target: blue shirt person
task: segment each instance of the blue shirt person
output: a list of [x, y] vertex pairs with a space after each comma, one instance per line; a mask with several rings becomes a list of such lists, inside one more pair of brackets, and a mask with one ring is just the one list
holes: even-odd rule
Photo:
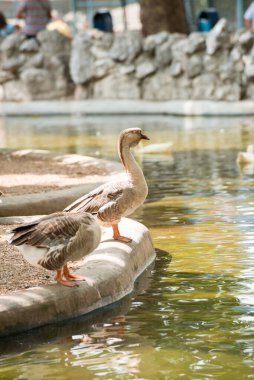
[[3, 13], [1, 11], [0, 13], [0, 37], [5, 37], [14, 32], [16, 28], [15, 29], [15, 25], [9, 24], [8, 24], [6, 19]]

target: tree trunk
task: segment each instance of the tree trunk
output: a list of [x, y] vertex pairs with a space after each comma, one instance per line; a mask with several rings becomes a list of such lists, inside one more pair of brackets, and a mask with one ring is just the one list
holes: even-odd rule
[[163, 31], [183, 33], [187, 33], [188, 31], [184, 5], [182, 0], [140, 0], [141, 19], [143, 34], [145, 35], [154, 34]]

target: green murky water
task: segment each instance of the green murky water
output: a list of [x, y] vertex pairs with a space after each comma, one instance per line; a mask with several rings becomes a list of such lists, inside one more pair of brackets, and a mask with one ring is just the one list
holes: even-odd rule
[[144, 170], [149, 186], [149, 195], [146, 203], [134, 216], [150, 228], [157, 251], [157, 259], [153, 268], [139, 280], [135, 294], [95, 315], [57, 326], [50, 326], [3, 340], [1, 344], [0, 379], [51, 380], [70, 379], [99, 380], [129, 380], [220, 379], [254, 379], [254, 165], [239, 169], [236, 163], [237, 152], [246, 148], [247, 144], [254, 143], [254, 119], [206, 118], [101, 118], [27, 118], [0, 120], [0, 148], [43, 148], [67, 152], [95, 155], [99, 157], [116, 158], [115, 143], [119, 131], [130, 126], [141, 126], [151, 138], [151, 143], [174, 142], [173, 154], [147, 156], [138, 153], [137, 157]]

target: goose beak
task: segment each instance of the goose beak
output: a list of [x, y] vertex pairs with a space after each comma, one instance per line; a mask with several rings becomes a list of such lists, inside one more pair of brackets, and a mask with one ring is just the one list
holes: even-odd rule
[[150, 140], [147, 136], [142, 133], [141, 134], [141, 139]]

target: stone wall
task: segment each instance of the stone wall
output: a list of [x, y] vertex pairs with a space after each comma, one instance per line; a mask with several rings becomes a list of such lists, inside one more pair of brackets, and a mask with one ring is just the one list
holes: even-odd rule
[[57, 99], [139, 99], [164, 101], [174, 99], [224, 100], [233, 101], [244, 99], [254, 99], [254, 34], [248, 31], [230, 32], [226, 19], [221, 19], [210, 33], [193, 32], [189, 36], [164, 32], [143, 38], [139, 32], [127, 32], [115, 35], [94, 31], [90, 33], [81, 32], [71, 41], [55, 31], [43, 31], [38, 36], [38, 41], [26, 38], [20, 34], [14, 34], [1, 41], [0, 48], [0, 101], [15, 101]]

